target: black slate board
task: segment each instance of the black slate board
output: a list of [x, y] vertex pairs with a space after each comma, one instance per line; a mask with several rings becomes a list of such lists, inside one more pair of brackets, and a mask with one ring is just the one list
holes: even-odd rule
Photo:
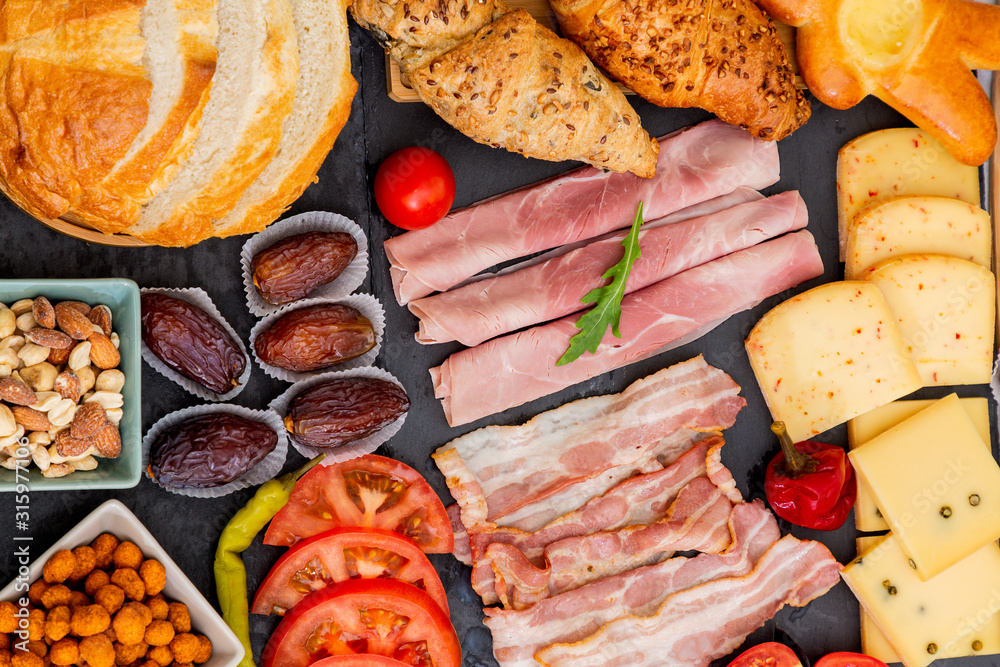
[[[808, 228], [818, 241], [826, 269], [824, 275], [738, 315], [691, 344], [470, 425], [450, 430], [433, 395], [428, 370], [460, 347], [456, 345], [420, 346], [413, 339], [417, 321], [393, 299], [381, 241], [399, 232], [382, 220], [371, 198], [369, 185], [380, 162], [397, 148], [417, 144], [436, 149], [452, 164], [457, 180], [457, 207], [559, 174], [575, 165], [536, 161], [474, 143], [449, 127], [422, 104], [398, 104], [387, 98], [383, 51], [366, 32], [351, 22], [353, 72], [360, 85], [348, 123], [319, 174], [319, 183], [309, 188], [288, 214], [322, 209], [346, 215], [364, 227], [371, 241], [371, 272], [361, 290], [374, 293], [386, 306], [387, 332], [377, 364], [400, 378], [413, 402], [404, 428], [378, 452], [408, 463], [424, 475], [447, 503], [451, 502], [444, 481], [428, 456], [434, 449], [456, 436], [490, 423], [514, 424], [573, 399], [623, 390], [632, 381], [700, 353], [739, 382], [748, 404], [726, 436], [724, 459], [746, 498], [760, 496], [760, 467], [776, 449], [769, 431], [770, 419], [741, 344], [760, 315], [792, 294], [843, 277], [837, 258], [835, 167], [838, 147], [864, 132], [909, 124], [900, 116], [874, 99], [847, 111], [836, 111], [813, 101], [813, 116], [807, 126], [779, 144], [782, 180], [765, 194], [799, 189], [811, 214]], [[207, 241], [191, 249], [115, 248], [86, 243], [58, 234], [33, 220], [0, 197], [0, 278], [66, 278], [127, 277], [144, 287], [203, 287], [244, 340], [256, 321], [245, 305], [238, 255], [245, 238]], [[218, 499], [198, 500], [167, 493], [144, 478], [136, 488], [123, 491], [34, 492], [30, 499], [31, 551], [38, 556], [94, 508], [109, 498], [118, 498], [138, 516], [209, 601], [216, 601], [211, 565], [218, 536], [229, 519], [253, 494], [249, 489]], [[747, 640], [746, 646], [778, 638], [797, 644], [807, 661], [836, 650], [860, 650], [857, 603], [845, 585], [841, 584], [803, 609], [785, 609]], [[431, 556], [449, 593], [453, 621], [463, 645], [465, 667], [494, 666], [489, 633], [482, 623], [482, 607], [469, 582], [469, 569], [448, 556]], [[167, 413], [200, 402], [144, 364], [143, 373], [143, 423], [145, 429]], [[711, 117], [698, 110], [664, 110], [630, 97], [650, 134], [658, 136]], [[0, 494], [0, 586], [15, 577], [13, 493]], [[782, 524], [783, 531], [825, 543], [842, 564], [855, 557], [853, 518], [839, 531], [820, 533]], [[233, 402], [260, 409], [287, 387], [255, 368], [248, 387]], [[244, 555], [251, 591], [258, 585], [283, 549], [261, 545], [261, 535]], [[277, 620], [255, 616], [250, 620], [254, 652], [258, 658]], [[954, 667], [1000, 665], [1000, 658], [952, 660]], [[840, 426], [822, 438], [846, 446], [846, 429]], [[989, 395], [986, 387], [959, 388], [961, 396]], [[304, 459], [290, 450], [286, 470], [296, 468]], [[918, 391], [917, 397], [939, 397], [948, 389]]]

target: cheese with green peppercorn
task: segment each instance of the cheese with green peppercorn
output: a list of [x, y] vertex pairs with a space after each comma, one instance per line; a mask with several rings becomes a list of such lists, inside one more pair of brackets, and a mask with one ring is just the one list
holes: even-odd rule
[[854, 450], [848, 454], [859, 478], [872, 490], [878, 507], [922, 580], [931, 578], [1000, 537], [1000, 468], [955, 394], [951, 394]]

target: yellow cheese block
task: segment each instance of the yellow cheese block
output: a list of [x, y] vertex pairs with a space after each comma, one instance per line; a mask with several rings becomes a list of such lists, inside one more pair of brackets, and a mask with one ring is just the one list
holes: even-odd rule
[[875, 203], [858, 213], [848, 233], [845, 269], [845, 279], [857, 279], [865, 269], [892, 257], [916, 253], [934, 253], [966, 259], [989, 269], [992, 255], [992, 226], [989, 214], [977, 206], [955, 198], [926, 196], [894, 197]]
[[863, 135], [843, 146], [839, 152], [837, 170], [838, 216], [841, 261], [845, 260], [849, 226], [859, 211], [874, 201], [892, 196], [913, 195], [933, 195], [957, 198], [977, 206], [980, 202], [978, 168], [961, 164], [942, 146], [925, 132], [915, 128], [898, 128], [878, 131]]
[[941, 255], [923, 255], [917, 254], [890, 259], [876, 265], [864, 273], [864, 279], [875, 283], [883, 293], [925, 386], [937, 386], [990, 383], [992, 369], [996, 303], [994, 275], [988, 269], [969, 261]]
[[955, 394], [951, 394], [850, 452], [849, 457], [859, 478], [872, 489], [877, 505], [922, 580], [929, 579], [991, 542], [1000, 538], [1000, 468]]
[[[875, 658], [885, 663], [899, 663], [900, 659], [888, 640], [864, 609], [863, 605], [860, 614], [860, 622], [862, 653]], [[857, 537], [856, 542], [858, 555], [862, 556], [883, 540], [885, 536], [869, 536], [867, 537]]]
[[944, 571], [929, 581], [921, 581], [916, 575], [894, 536], [890, 535], [845, 568], [841, 575], [862, 604], [863, 608], [885, 636], [906, 667], [925, 667], [936, 659], [1000, 653], [1000, 621], [996, 613], [1000, 605], [1000, 548], [995, 542], [980, 548], [961, 563]]
[[[850, 449], [853, 450], [920, 411], [933, 404], [935, 400], [904, 400], [887, 404], [853, 419], [848, 422], [848, 438]], [[854, 511], [856, 526], [859, 531], [870, 532], [887, 531], [889, 527], [879, 511], [873, 495], [867, 485], [859, 480]], [[986, 447], [989, 448], [991, 440], [989, 407], [987, 398], [964, 398], [959, 400], [963, 408], [973, 422]], [[863, 551], [859, 546], [859, 554]]]
[[783, 421], [793, 441], [802, 441], [855, 417], [910, 393], [921, 387], [921, 381], [886, 302], [878, 288], [873, 283], [850, 281], [822, 285], [783, 302], [770, 311], [756, 324], [746, 341], [746, 349], [757, 380], [774, 419]]

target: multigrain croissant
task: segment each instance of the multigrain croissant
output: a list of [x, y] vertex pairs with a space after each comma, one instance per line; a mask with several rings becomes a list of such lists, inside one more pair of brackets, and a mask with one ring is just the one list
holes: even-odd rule
[[564, 35], [578, 43], [597, 65], [648, 101], [663, 107], [699, 107], [715, 113], [722, 120], [745, 128], [761, 138], [779, 140], [806, 123], [812, 110], [795, 84], [788, 56], [772, 24], [750, 0], [550, 0]]
[[372, 32], [395, 59], [420, 97], [451, 125], [476, 141], [532, 157], [553, 161], [578, 160], [617, 172], [630, 171], [646, 178], [654, 174], [658, 145], [641, 127], [639, 118], [618, 88], [604, 77], [577, 46], [542, 27], [524, 10], [509, 11], [500, 0], [356, 0], [350, 9], [356, 20]]

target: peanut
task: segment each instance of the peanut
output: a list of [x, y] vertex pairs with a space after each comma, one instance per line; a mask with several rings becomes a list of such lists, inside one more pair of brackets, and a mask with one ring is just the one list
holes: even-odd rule
[[55, 380], [58, 375], [58, 370], [51, 364], [42, 360], [42, 362], [34, 364], [20, 370], [21, 377], [35, 392], [49, 392], [54, 388]]
[[0, 308], [0, 339], [13, 335], [16, 329], [16, 316], [13, 311], [5, 307]]
[[41, 346], [34, 343], [27, 343], [16, 353], [26, 367], [35, 365], [46, 361], [50, 352], [50, 348]]
[[16, 321], [16, 328], [22, 332], [26, 332], [38, 326], [38, 324], [30, 310], [17, 316]]
[[33, 304], [33, 299], [20, 299], [10, 306], [10, 310], [13, 311], [16, 316], [19, 316], [32, 310]]
[[87, 403], [96, 402], [106, 409], [105, 410], [123, 407], [123, 395], [117, 392], [103, 391], [96, 391], [82, 402]]
[[97, 391], [106, 391], [116, 393], [121, 392], [125, 382], [125, 376], [120, 370], [114, 369], [102, 371], [97, 377], [94, 386]]
[[91, 343], [88, 341], [82, 341], [75, 346], [71, 352], [67, 363], [70, 369], [77, 373], [81, 369], [90, 365], [90, 359]]

